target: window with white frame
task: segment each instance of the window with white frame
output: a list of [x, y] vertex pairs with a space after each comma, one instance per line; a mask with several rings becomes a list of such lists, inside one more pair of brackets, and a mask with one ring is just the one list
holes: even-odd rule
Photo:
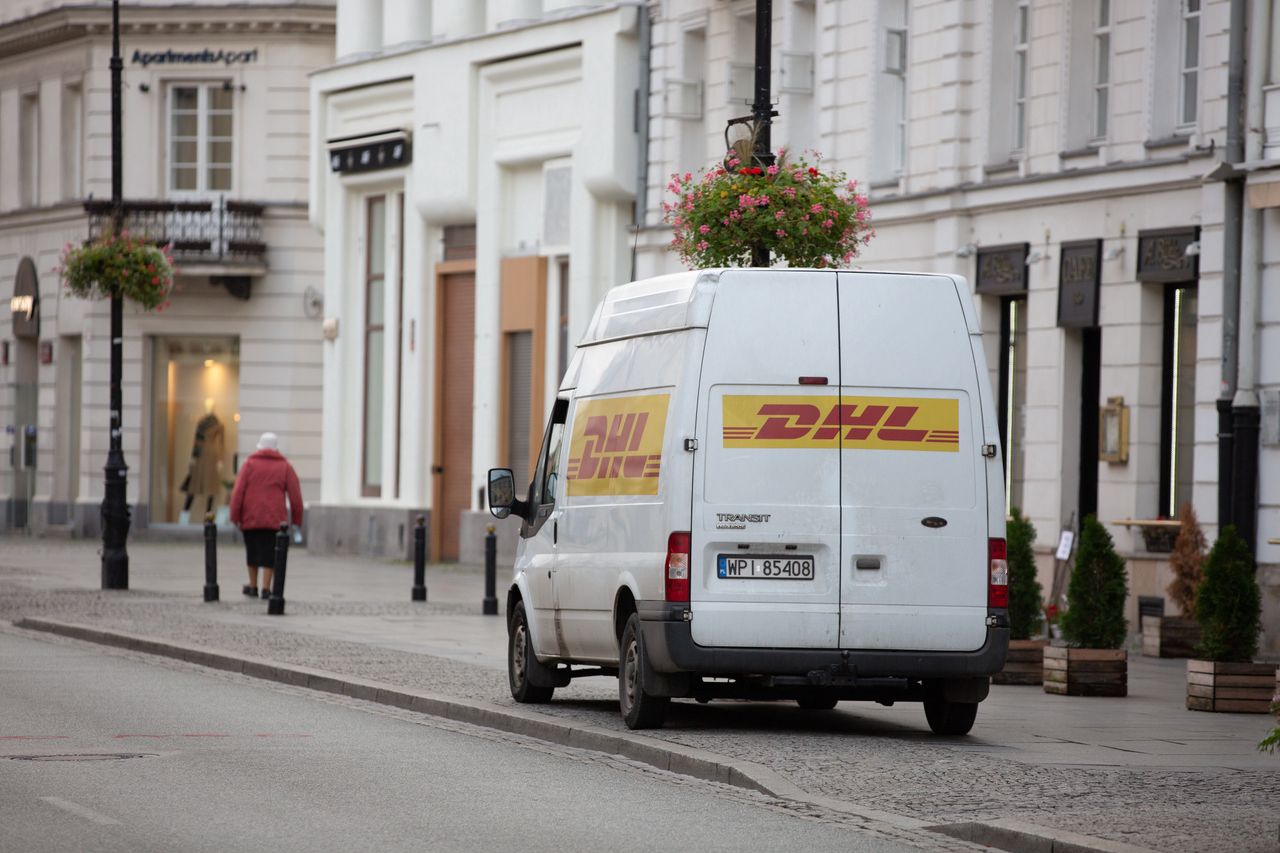
[[908, 87], [907, 82], [909, 37], [906, 0], [880, 0], [880, 65], [877, 84], [877, 114], [881, 119], [877, 124], [874, 181], [887, 181], [898, 178], [904, 170], [906, 164]]
[[199, 194], [229, 192], [232, 188], [234, 109], [233, 91], [229, 83], [173, 84], [169, 90], [169, 106], [168, 185], [170, 192]]
[[1111, 29], [1110, 0], [1096, 0], [1095, 7], [1093, 38], [1093, 106], [1092, 139], [1101, 141], [1107, 137], [1108, 126], [1111, 74]]
[[1025, 147], [1026, 137], [1029, 63], [1030, 9], [1029, 0], [1019, 0], [1015, 12], [1013, 51], [1013, 106], [1010, 148], [1012, 153], [1021, 153]]
[[1190, 128], [1196, 123], [1198, 111], [1199, 53], [1201, 0], [1181, 0], [1180, 75], [1178, 126], [1182, 128]]

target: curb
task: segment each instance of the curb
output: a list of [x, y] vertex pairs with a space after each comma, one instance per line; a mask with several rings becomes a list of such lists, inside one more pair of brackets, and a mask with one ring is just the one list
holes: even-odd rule
[[15, 627], [159, 656], [275, 682], [341, 695], [562, 745], [626, 757], [663, 770], [756, 791], [778, 798], [808, 804], [912, 832], [924, 831], [1013, 853], [1155, 853], [1145, 848], [1044, 827], [1012, 819], [940, 825], [902, 815], [864, 808], [827, 796], [808, 793], [766, 766], [659, 739], [563, 721], [521, 709], [400, 688], [394, 685], [181, 644], [173, 641], [47, 619], [23, 618], [12, 623]]

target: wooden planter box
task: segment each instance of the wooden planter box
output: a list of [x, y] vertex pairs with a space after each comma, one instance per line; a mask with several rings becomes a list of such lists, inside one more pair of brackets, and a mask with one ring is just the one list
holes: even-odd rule
[[1071, 648], [1056, 646], [1047, 646], [1044, 650], [1044, 676], [1043, 688], [1046, 693], [1077, 696], [1127, 696], [1127, 655], [1125, 650]]
[[1033, 640], [1010, 640], [1007, 657], [1003, 669], [992, 677], [992, 683], [1010, 685], [1040, 685], [1043, 681], [1043, 657], [1047, 641], [1043, 639]]
[[1186, 707], [1191, 710], [1217, 712], [1268, 713], [1277, 682], [1276, 666], [1272, 664], [1246, 663], [1227, 663], [1190, 659], [1187, 662], [1187, 690]]
[[1201, 636], [1200, 627], [1194, 620], [1181, 617], [1159, 617], [1147, 615], [1142, 617], [1142, 655], [1147, 656], [1169, 658], [1193, 658]]

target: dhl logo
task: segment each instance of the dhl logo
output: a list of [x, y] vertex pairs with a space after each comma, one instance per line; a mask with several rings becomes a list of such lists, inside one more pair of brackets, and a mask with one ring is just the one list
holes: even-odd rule
[[669, 394], [659, 394], [611, 398], [580, 403], [574, 416], [567, 473], [567, 493], [571, 496], [638, 495], [657, 495]]
[[833, 448], [959, 452], [959, 401], [955, 399], [868, 397], [726, 395], [723, 399], [723, 445], [727, 448]]

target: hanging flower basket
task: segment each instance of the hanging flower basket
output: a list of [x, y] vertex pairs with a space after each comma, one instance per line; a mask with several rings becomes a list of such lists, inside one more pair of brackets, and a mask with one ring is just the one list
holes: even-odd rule
[[110, 298], [118, 294], [138, 304], [146, 310], [163, 310], [168, 304], [175, 285], [175, 269], [168, 246], [158, 247], [151, 243], [130, 237], [127, 231], [116, 237], [109, 235], [80, 247], [69, 244], [63, 250], [58, 272], [67, 291], [82, 299], [98, 300]]
[[753, 247], [760, 246], [792, 267], [827, 267], [848, 265], [873, 235], [867, 198], [858, 192], [856, 183], [837, 170], [824, 171], [817, 155], [812, 163], [803, 158], [789, 159], [785, 149], [779, 152], [777, 163], [766, 167], [744, 164], [737, 154], [730, 152], [723, 164], [703, 171], [696, 179], [691, 173], [673, 175], [667, 187], [677, 200], [663, 203], [664, 220], [675, 232], [670, 246], [690, 268], [750, 265]]

